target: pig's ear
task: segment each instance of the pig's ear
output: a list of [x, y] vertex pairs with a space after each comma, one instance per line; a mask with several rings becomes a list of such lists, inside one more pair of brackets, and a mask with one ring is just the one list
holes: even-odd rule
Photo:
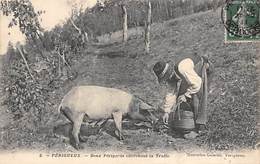
[[130, 103], [129, 107], [131, 112], [139, 112], [139, 107], [140, 109], [139, 105], [140, 103], [139, 99], [138, 99], [135, 97], [133, 97]]

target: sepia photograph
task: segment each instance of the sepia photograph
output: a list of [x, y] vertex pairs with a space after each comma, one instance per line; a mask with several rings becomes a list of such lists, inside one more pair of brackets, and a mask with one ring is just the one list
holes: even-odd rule
[[0, 163], [35, 163], [58, 162], [69, 163], [73, 161], [81, 163], [130, 163], [137, 162], [153, 164], [162, 163], [199, 163], [256, 164], [260, 162], [259, 156], [260, 144], [259, 103], [260, 31], [260, 0], [254, 0], [0, 0]]

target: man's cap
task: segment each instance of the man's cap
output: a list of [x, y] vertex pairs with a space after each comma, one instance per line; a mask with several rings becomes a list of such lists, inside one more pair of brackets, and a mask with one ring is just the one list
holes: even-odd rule
[[163, 61], [160, 61], [158, 62], [154, 65], [153, 70], [158, 79], [159, 83], [163, 82], [161, 81], [167, 79], [166, 77], [171, 76], [169, 75], [173, 73], [172, 72], [170, 68], [170, 65], [167, 63]]

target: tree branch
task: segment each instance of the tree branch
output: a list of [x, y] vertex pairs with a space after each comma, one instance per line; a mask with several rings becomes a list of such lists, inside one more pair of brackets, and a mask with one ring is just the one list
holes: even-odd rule
[[56, 51], [59, 56], [68, 67], [71, 71], [72, 69], [70, 65], [69, 65], [65, 58], [65, 56], [64, 58], [62, 54], [59, 53], [61, 52]]
[[151, 4], [150, 0], [148, 0], [147, 3], [148, 3], [147, 6], [148, 4], [147, 8], [148, 6], [147, 11], [147, 19], [145, 29], [145, 50], [147, 54], [150, 52], [150, 39], [151, 23]]
[[25, 58], [22, 50], [20, 45], [17, 45], [16, 48], [18, 49], [19, 53], [24, 61], [24, 62], [29, 73], [29, 74], [33, 80], [34, 81], [36, 81], [33, 75], [32, 74], [26, 59]]
[[127, 36], [128, 38], [127, 33], [128, 30], [127, 27], [128, 29], [127, 24], [127, 10], [125, 4], [122, 4], [121, 6], [123, 14], [122, 17], [123, 15], [123, 42], [126, 42], [127, 40]]
[[74, 28], [81, 34], [82, 33], [81, 29], [77, 27], [72, 19], [70, 17], [70, 21]]

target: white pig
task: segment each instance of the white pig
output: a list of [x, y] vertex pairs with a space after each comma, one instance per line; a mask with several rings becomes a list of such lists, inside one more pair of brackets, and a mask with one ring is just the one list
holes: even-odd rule
[[117, 129], [119, 139], [121, 140], [123, 139], [122, 130], [122, 119], [124, 116], [128, 116], [133, 119], [138, 119], [144, 121], [149, 121], [153, 123], [157, 121], [156, 117], [149, 111], [154, 108], [150, 105], [149, 105], [139, 98], [119, 89], [102, 87], [98, 86], [78, 86], [71, 89], [64, 97], [59, 107], [60, 112], [64, 114], [73, 124], [72, 134], [75, 140], [75, 145], [76, 149], [83, 148], [80, 144], [79, 139], [80, 135], [79, 134], [81, 125], [84, 117], [91, 120], [101, 120], [106, 119], [113, 118]]

